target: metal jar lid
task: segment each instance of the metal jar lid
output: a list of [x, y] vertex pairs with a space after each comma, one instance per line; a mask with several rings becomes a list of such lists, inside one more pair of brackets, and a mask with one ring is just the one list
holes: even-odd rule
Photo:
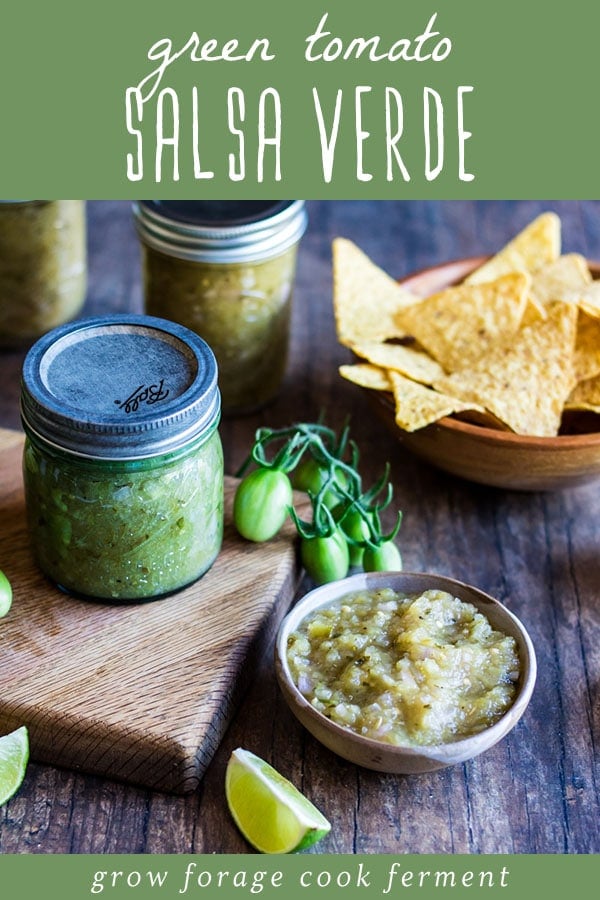
[[167, 255], [192, 261], [212, 263], [233, 263], [258, 261], [279, 255], [299, 241], [308, 225], [304, 200], [288, 201], [171, 201], [147, 200], [134, 203], [134, 215], [139, 236], [144, 244]]
[[35, 343], [25, 358], [22, 376], [21, 413], [25, 429], [50, 445], [86, 458], [114, 460], [136, 460], [179, 450], [209, 430], [219, 420], [220, 396], [217, 385], [217, 365], [212, 350], [201, 338], [187, 328], [163, 319], [142, 315], [115, 315], [81, 320], [53, 329]]

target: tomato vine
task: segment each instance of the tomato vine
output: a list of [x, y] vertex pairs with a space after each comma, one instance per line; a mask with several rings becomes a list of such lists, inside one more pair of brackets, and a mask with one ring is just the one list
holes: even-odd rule
[[[300, 537], [301, 557], [306, 571], [315, 582], [323, 583], [345, 577], [351, 566], [362, 565], [365, 571], [402, 568], [401, 554], [394, 542], [402, 522], [402, 511], [397, 512], [394, 526], [387, 533], [383, 531], [381, 514], [392, 503], [393, 487], [389, 479], [389, 463], [375, 484], [364, 490], [359, 469], [359, 451], [346, 425], [339, 434], [320, 423], [300, 423], [280, 429], [258, 428], [249, 454], [238, 473], [241, 478], [234, 500], [234, 522], [241, 535], [252, 541], [269, 540], [278, 533], [289, 515]], [[293, 504], [293, 489], [305, 491], [310, 499], [311, 517], [308, 521], [301, 519]]]

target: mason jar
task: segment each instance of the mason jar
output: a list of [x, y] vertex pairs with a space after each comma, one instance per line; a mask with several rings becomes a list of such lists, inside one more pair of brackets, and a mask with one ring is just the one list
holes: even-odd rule
[[1, 200], [0, 205], [0, 346], [7, 348], [20, 346], [31, 342], [49, 330], [72, 319], [80, 312], [85, 299], [87, 274], [85, 204], [82, 200], [55, 200], [11, 201]]
[[209, 569], [220, 550], [223, 532], [223, 455], [218, 429], [220, 406], [215, 357], [205, 342], [194, 333], [174, 323], [147, 316], [119, 315], [84, 320], [55, 329], [35, 343], [24, 361], [21, 409], [26, 438], [23, 467], [28, 525], [34, 555], [42, 571], [64, 591], [85, 598], [116, 602], [148, 600], [168, 595], [195, 581]]
[[219, 366], [219, 381], [224, 412], [232, 414], [253, 411], [272, 401], [280, 389], [286, 366], [289, 339], [291, 306], [298, 244], [307, 224], [307, 217], [303, 201], [142, 201], [134, 205], [134, 213], [142, 248], [143, 289], [146, 313], [178, 322], [193, 330], [206, 340], [214, 351]]

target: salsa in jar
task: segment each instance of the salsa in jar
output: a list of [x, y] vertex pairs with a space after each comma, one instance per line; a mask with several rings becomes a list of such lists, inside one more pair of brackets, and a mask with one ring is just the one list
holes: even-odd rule
[[9, 347], [28, 343], [55, 327], [72, 319], [80, 312], [85, 298], [87, 274], [86, 245], [85, 202], [79, 200], [29, 201], [0, 201], [0, 346]]
[[202, 336], [215, 352], [219, 368], [219, 381], [224, 411], [228, 413], [246, 412], [262, 407], [277, 395], [285, 372], [289, 339], [291, 307], [298, 243], [307, 223], [303, 201], [143, 201], [134, 208], [142, 247], [145, 312], [179, 322]]
[[42, 571], [64, 591], [87, 598], [111, 601], [148, 600], [170, 594], [195, 581], [211, 567], [221, 547], [223, 531], [223, 455], [218, 431], [219, 405], [214, 356], [202, 339], [175, 324], [143, 316], [119, 316], [88, 320], [53, 331], [32, 348], [24, 364], [22, 411], [26, 437], [23, 466], [28, 523], [34, 555]]

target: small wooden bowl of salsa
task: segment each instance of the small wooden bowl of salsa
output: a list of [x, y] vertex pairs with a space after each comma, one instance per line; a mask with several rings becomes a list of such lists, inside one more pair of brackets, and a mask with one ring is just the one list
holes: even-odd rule
[[537, 676], [534, 647], [523, 625], [506, 607], [478, 589], [446, 577], [424, 573], [363, 573], [314, 589], [295, 606], [281, 624], [275, 648], [276, 674], [286, 701], [300, 722], [325, 746], [350, 762], [378, 771], [407, 774], [427, 772], [469, 760], [495, 745], [516, 725], [528, 705]]

